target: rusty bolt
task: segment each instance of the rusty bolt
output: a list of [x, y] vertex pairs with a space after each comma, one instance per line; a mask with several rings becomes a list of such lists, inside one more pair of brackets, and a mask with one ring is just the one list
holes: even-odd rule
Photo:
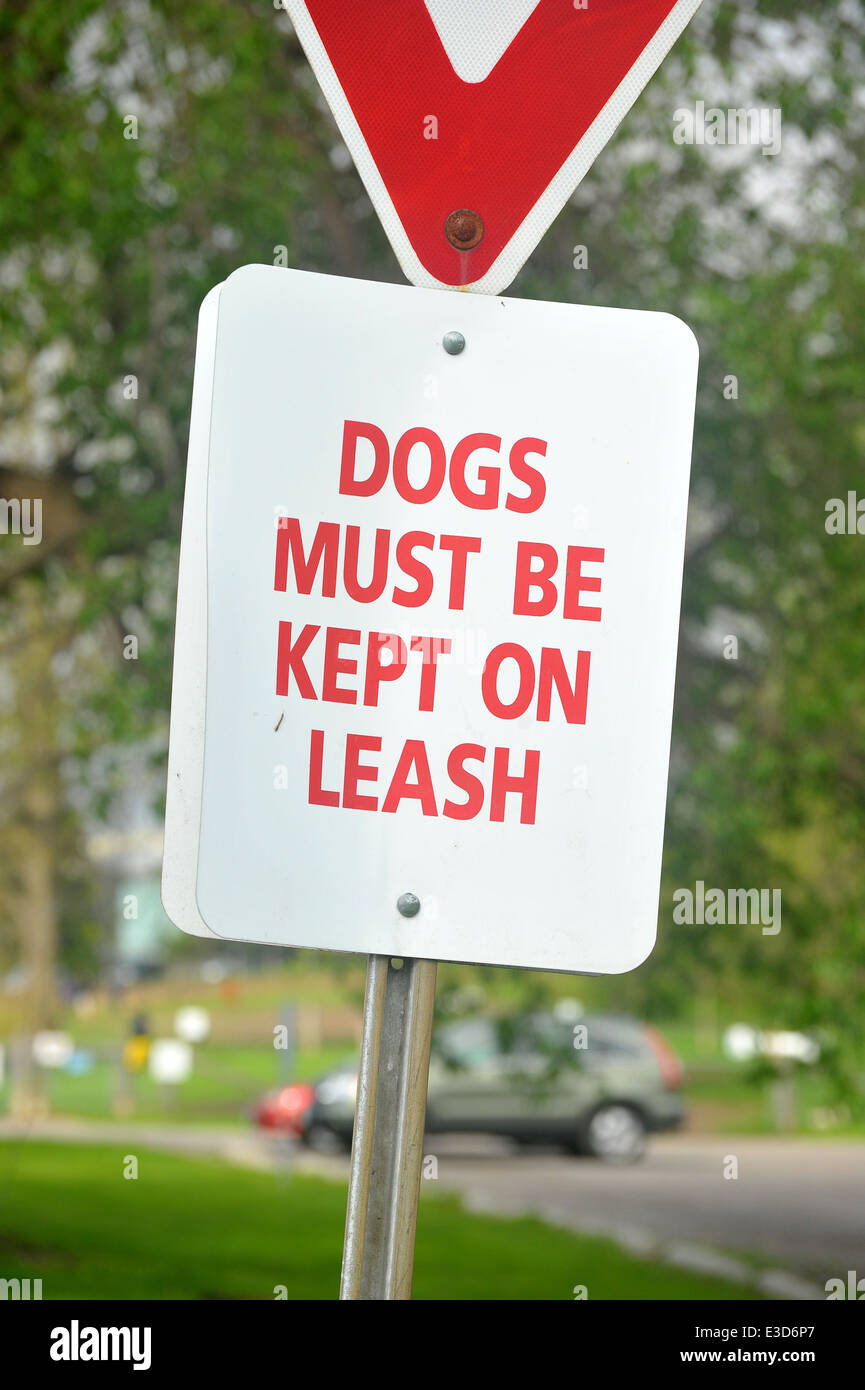
[[458, 209], [450, 214], [445, 223], [445, 236], [451, 246], [462, 251], [471, 250], [479, 244], [484, 234], [484, 225], [482, 219], [476, 212], [466, 209]]

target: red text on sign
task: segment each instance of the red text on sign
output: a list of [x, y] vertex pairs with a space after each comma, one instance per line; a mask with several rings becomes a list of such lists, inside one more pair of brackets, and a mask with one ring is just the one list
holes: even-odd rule
[[361, 684], [358, 679], [360, 656], [344, 654], [344, 649], [361, 647], [361, 630], [330, 626], [324, 630], [320, 690], [317, 695], [306, 661], [313, 643], [322, 629], [317, 625], [307, 623], [298, 631], [291, 622], [280, 621], [278, 629], [276, 694], [286, 696], [293, 686], [303, 699], [376, 707], [379, 703], [380, 686], [401, 679], [407, 669], [410, 653], [418, 653], [420, 670], [418, 710], [429, 713], [434, 709], [438, 656], [451, 650], [451, 639], [437, 637], [413, 636], [408, 645], [398, 634], [369, 632], [364, 645], [364, 676]]
[[468, 763], [486, 764], [488, 749], [470, 742], [455, 746], [448, 755], [446, 772], [451, 786], [464, 795], [458, 802], [448, 795], [439, 803], [424, 741], [406, 739], [382, 799], [371, 790], [378, 784], [379, 767], [367, 758], [382, 751], [382, 738], [372, 735], [346, 734], [341, 785], [325, 787], [323, 774], [325, 731], [312, 729], [310, 745], [309, 804], [395, 814], [403, 801], [417, 801], [424, 816], [466, 820], [477, 818], [487, 805], [491, 822], [504, 822], [509, 796], [519, 798], [519, 820], [522, 825], [535, 823], [540, 755], [539, 750], [527, 750], [522, 771], [510, 771], [511, 750], [499, 746], [493, 750], [489, 797], [483, 778], [467, 768]]
[[[422, 505], [436, 499], [447, 481], [456, 502], [475, 510], [493, 510], [500, 505], [501, 467], [488, 461], [477, 462], [477, 455], [501, 455], [502, 437], [480, 432], [467, 435], [456, 444], [449, 457], [444, 442], [434, 430], [420, 425], [403, 432], [391, 451], [385, 432], [375, 424], [349, 420], [344, 423], [339, 492], [344, 495], [371, 497], [382, 491], [390, 472], [397, 494], [409, 503]], [[546, 456], [547, 442], [528, 436], [517, 440], [508, 451], [508, 467], [513, 478], [529, 490], [525, 493], [507, 492], [503, 506], [516, 513], [537, 512], [544, 500], [547, 486], [541, 472], [527, 462], [527, 454]], [[370, 462], [368, 446], [363, 449], [364, 461], [358, 459], [360, 441], [373, 448]]]
[[[333, 598], [336, 593], [342, 548], [342, 581], [347, 596], [355, 602], [372, 603], [383, 595], [387, 586], [391, 552], [391, 531], [381, 528], [376, 529], [371, 568], [363, 583], [360, 574], [360, 527], [349, 525], [342, 529], [338, 523], [321, 522], [317, 527], [308, 551], [304, 550], [300, 521], [283, 515], [278, 522], [274, 590], [286, 592], [291, 563], [296, 593], [308, 596], [318, 581], [323, 597]], [[396, 539], [393, 558], [402, 574], [414, 583], [414, 588], [393, 587], [389, 598], [397, 605], [410, 608], [423, 606], [433, 594], [434, 570], [414, 552], [439, 550], [449, 555], [449, 610], [462, 610], [464, 606], [468, 557], [481, 551], [481, 538], [451, 535], [436, 536], [425, 531], [409, 531]]]
[[[547, 616], [555, 610], [559, 596], [559, 589], [563, 589], [563, 618], [599, 622], [602, 615], [600, 607], [583, 605], [580, 598], [583, 592], [599, 592], [601, 588], [601, 577], [582, 574], [583, 563], [603, 563], [605, 552], [603, 548], [567, 546], [564, 581], [557, 586], [552, 582], [559, 568], [559, 554], [552, 545], [542, 543], [519, 542], [517, 546], [513, 611], [515, 615]], [[532, 597], [533, 591], [539, 591], [539, 597]]]

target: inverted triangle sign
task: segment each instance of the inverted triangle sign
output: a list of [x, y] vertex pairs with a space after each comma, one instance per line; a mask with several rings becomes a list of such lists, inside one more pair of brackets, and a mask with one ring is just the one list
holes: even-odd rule
[[494, 295], [507, 287], [700, 5], [701, 0], [586, 0], [582, 8], [570, 0], [380, 0], [284, 0], [288, 12], [407, 278], [416, 285], [465, 288]]
[[455, 4], [453, 0], [424, 0], [448, 57], [457, 75], [466, 82], [473, 83], [484, 81], [537, 6], [540, 0], [502, 0], [496, 4], [482, 5], [480, 12], [470, 4]]

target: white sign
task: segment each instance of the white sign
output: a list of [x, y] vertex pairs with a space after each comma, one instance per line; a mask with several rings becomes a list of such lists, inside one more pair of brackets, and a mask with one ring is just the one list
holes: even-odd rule
[[150, 1077], [157, 1083], [172, 1085], [183, 1083], [191, 1076], [193, 1068], [193, 1052], [188, 1042], [175, 1038], [154, 1040], [149, 1050], [148, 1065]]
[[761, 1033], [749, 1025], [742, 1023], [736, 1023], [728, 1027], [723, 1034], [722, 1045], [725, 1052], [733, 1059], [739, 1061], [746, 1061], [752, 1059], [761, 1051], [762, 1037]]
[[64, 1032], [47, 1030], [35, 1033], [32, 1043], [32, 1054], [37, 1065], [49, 1069], [58, 1069], [65, 1066], [74, 1052], [74, 1042], [71, 1036]]
[[[668, 315], [453, 295], [249, 266], [231, 276], [203, 309], [184, 526], [166, 838], [165, 903], [170, 916], [187, 930], [258, 942], [601, 973], [632, 969], [648, 955], [655, 937], [697, 361], [691, 331]], [[418, 915], [403, 917], [396, 903], [407, 893], [420, 899]], [[206, 571], [200, 543], [203, 492], [207, 495]], [[450, 355], [442, 340], [456, 331], [465, 349]]]
[[178, 1037], [190, 1043], [199, 1043], [205, 1041], [210, 1033], [210, 1015], [207, 1010], [198, 1006], [185, 1006], [176, 1012], [174, 1020], [175, 1031]]
[[762, 1054], [778, 1060], [791, 1059], [811, 1064], [819, 1060], [820, 1048], [815, 1040], [802, 1033], [783, 1031], [765, 1033], [746, 1024], [738, 1023], [729, 1026], [723, 1035], [722, 1044], [726, 1053], [735, 1060], [746, 1061]]
[[820, 1045], [813, 1039], [801, 1033], [786, 1031], [777, 1031], [763, 1034], [763, 1049], [768, 1056], [778, 1059], [794, 1059], [812, 1065], [820, 1058]]
[[204, 678], [207, 656], [206, 604], [207, 600], [205, 547], [208, 455], [217, 316], [220, 286], [210, 291], [200, 308], [194, 377], [180, 553], [171, 708], [162, 884], [162, 903], [170, 920], [189, 934], [213, 938], [216, 934], [202, 921], [195, 898], [204, 742]]

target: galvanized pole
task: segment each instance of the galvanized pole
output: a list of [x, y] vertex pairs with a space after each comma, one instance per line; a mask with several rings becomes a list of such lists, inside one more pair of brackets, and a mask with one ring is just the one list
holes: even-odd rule
[[409, 1300], [411, 1293], [416, 1226], [422, 1161], [427, 1086], [437, 963], [433, 961], [369, 956], [340, 1296], [342, 1300]]

